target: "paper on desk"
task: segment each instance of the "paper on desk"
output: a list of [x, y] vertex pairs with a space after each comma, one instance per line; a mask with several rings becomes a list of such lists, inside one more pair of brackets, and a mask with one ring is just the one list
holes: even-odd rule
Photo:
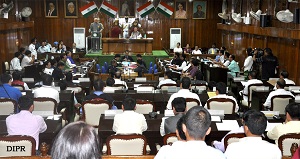
[[222, 121], [221, 120], [220, 116], [211, 116], [211, 121], [218, 122]]
[[217, 129], [220, 131], [228, 131], [235, 130], [239, 128], [239, 126], [236, 120], [223, 120], [222, 123], [216, 123]]
[[282, 123], [271, 123], [267, 122], [267, 127], [265, 131], [270, 131], [276, 126]]
[[207, 93], [209, 97], [210, 98], [216, 96], [216, 92], [207, 92]]
[[54, 115], [53, 116], [49, 116], [48, 115], [47, 120], [49, 119], [50, 120], [59, 120], [61, 116], [62, 115]]

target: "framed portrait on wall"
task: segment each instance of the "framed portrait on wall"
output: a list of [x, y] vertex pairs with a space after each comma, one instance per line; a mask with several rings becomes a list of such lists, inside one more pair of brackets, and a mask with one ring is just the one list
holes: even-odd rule
[[78, 9], [77, 0], [64, 0], [64, 8], [65, 18], [77, 18], [78, 16]]
[[187, 4], [186, 0], [176, 0], [175, 3], [175, 9], [176, 7], [175, 12], [175, 19], [187, 19]]
[[57, 0], [44, 0], [45, 12], [45, 17], [49, 18], [53, 18], [58, 17], [58, 5]]
[[206, 19], [206, 12], [207, 6], [206, 8], [207, 4], [207, 1], [194, 1], [193, 4], [193, 19]]
[[119, 16], [120, 18], [129, 17], [135, 17], [135, 0], [120, 0], [119, 3]]

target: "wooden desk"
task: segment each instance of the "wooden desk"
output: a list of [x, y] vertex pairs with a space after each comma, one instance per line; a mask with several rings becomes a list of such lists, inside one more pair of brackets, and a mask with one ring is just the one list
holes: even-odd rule
[[[53, 142], [58, 132], [62, 129], [61, 120], [47, 120], [45, 117], [44, 119], [45, 121], [47, 126], [47, 130], [39, 135], [39, 144], [40, 146], [42, 142], [46, 142], [49, 146], [49, 148], [51, 148]], [[7, 117], [6, 115], [1, 115], [0, 118], [0, 135], [5, 135], [9, 134], [7, 132], [6, 121], [5, 121]], [[25, 123], [23, 124], [27, 124], [29, 123]], [[50, 154], [50, 149], [49, 151]]]
[[115, 53], [122, 53], [126, 50], [129, 50], [130, 52], [137, 53], [143, 53], [152, 54], [152, 47], [153, 39], [131, 39], [107, 38], [102, 38], [102, 42], [103, 48], [102, 52], [105, 54], [114, 52]]
[[254, 90], [253, 89], [252, 94], [251, 109], [255, 109], [256, 110], [261, 111], [263, 107], [262, 107], [264, 102], [265, 102], [270, 92], [269, 90], [265, 91], [260, 91]]
[[224, 82], [226, 85], [227, 81], [227, 73], [228, 69], [227, 68], [217, 67], [211, 67], [207, 64], [206, 64], [203, 62], [201, 62], [201, 72], [202, 72], [204, 76], [204, 80], [208, 82], [212, 81], [219, 82]]

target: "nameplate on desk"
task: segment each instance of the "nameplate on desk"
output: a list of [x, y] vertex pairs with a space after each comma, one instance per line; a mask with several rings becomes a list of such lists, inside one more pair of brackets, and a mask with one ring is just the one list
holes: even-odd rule
[[168, 87], [167, 92], [170, 93], [175, 93], [179, 91], [180, 89], [180, 87]]
[[53, 111], [33, 111], [32, 114], [37, 115], [39, 115], [43, 117], [53, 116], [53, 114], [54, 116]]
[[78, 80], [73, 80], [71, 81], [75, 84], [79, 84], [81, 82]]
[[[290, 86], [288, 88], [289, 91], [292, 91], [296, 93], [298, 93], [300, 91], [300, 86]], [[296, 91], [296, 92], [295, 92]], [[298, 91], [298, 92], [297, 91]]]
[[278, 78], [269, 78], [269, 81], [278, 81], [280, 79]]
[[79, 78], [77, 79], [81, 82], [90, 82], [90, 79], [88, 78]]
[[237, 130], [239, 127], [238, 122], [235, 120], [222, 120], [222, 123], [216, 123], [217, 129], [220, 131], [226, 131]]
[[166, 117], [170, 116], [174, 116], [174, 114], [173, 110], [166, 110], [165, 109], [164, 116], [168, 116]]
[[164, 77], [159, 77], [159, 81], [164, 80]]
[[269, 91], [269, 87], [267, 86], [257, 86], [256, 89], [256, 91]]
[[146, 82], [146, 77], [136, 77], [135, 80], [135, 82]]
[[22, 78], [22, 81], [25, 82], [33, 83], [34, 82], [34, 78]]
[[51, 115], [47, 117], [47, 120], [59, 120], [61, 116], [62, 115]]
[[208, 109], [208, 111], [211, 115], [212, 116], [220, 116], [222, 120], [224, 117], [224, 110], [214, 110]]
[[264, 113], [267, 118], [273, 118], [274, 115], [279, 115], [279, 111], [262, 111], [260, 112]]
[[234, 79], [234, 82], [238, 82], [246, 80], [243, 78], [245, 77], [234, 77], [233, 81]]
[[137, 87], [136, 91], [137, 89], [137, 93], [152, 93], [154, 89], [155, 88], [148, 86], [150, 87], [144, 86], [146, 87]]
[[295, 102], [299, 102], [300, 100], [300, 96], [298, 95], [296, 96], [295, 97]]
[[120, 114], [124, 111], [120, 109], [117, 110], [105, 110], [104, 114], [106, 115], [104, 116], [115, 116], [116, 114]]

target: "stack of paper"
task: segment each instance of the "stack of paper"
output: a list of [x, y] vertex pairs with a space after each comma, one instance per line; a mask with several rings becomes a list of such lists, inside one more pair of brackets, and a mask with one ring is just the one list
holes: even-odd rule
[[235, 130], [239, 128], [238, 122], [235, 120], [223, 120], [222, 123], [216, 123], [217, 129], [220, 131], [228, 131]]

